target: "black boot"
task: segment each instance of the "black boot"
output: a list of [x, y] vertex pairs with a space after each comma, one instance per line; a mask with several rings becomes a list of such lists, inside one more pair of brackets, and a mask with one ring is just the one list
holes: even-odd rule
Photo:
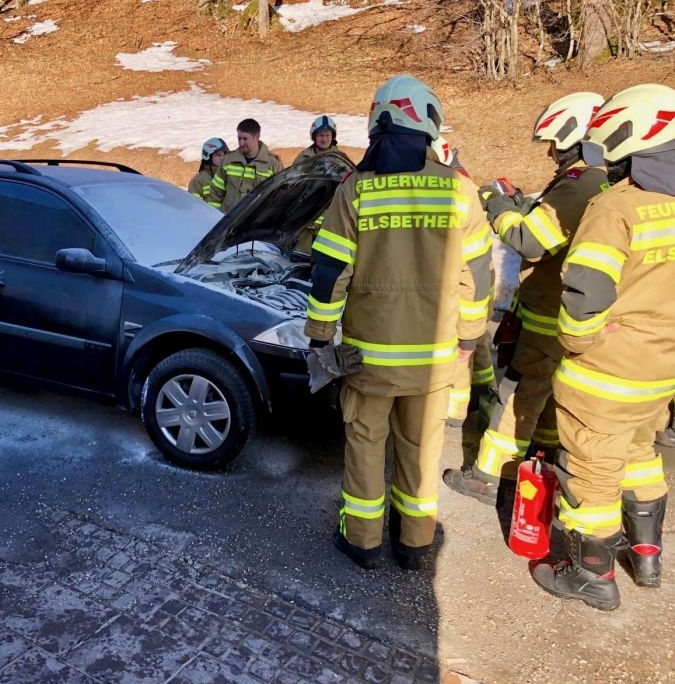
[[381, 564], [380, 551], [381, 553], [381, 546], [371, 549], [364, 549], [355, 545], [350, 543], [339, 530], [335, 530], [332, 536], [332, 540], [335, 547], [363, 569], [370, 570], [379, 568]]
[[657, 432], [655, 436], [655, 444], [662, 447], [669, 448], [675, 448], [675, 430], [671, 427], [667, 427], [665, 430]]
[[635, 582], [638, 586], [658, 588], [661, 584], [662, 529], [665, 513], [667, 496], [648, 502], [632, 501], [624, 498], [622, 502], [623, 524], [630, 545], [629, 556]]
[[389, 534], [393, 556], [400, 568], [407, 570], [418, 570], [423, 566], [425, 557], [430, 549], [430, 545], [419, 547], [410, 547], [400, 542], [401, 528], [401, 516], [398, 510], [391, 506], [389, 516]]
[[614, 610], [620, 605], [620, 594], [614, 578], [614, 564], [617, 551], [626, 545], [622, 532], [605, 539], [583, 535], [573, 530], [568, 536], [570, 559], [554, 567], [542, 562], [535, 567], [532, 574], [535, 582], [547, 592], [561, 598], [581, 599], [588, 605], [601, 610]]

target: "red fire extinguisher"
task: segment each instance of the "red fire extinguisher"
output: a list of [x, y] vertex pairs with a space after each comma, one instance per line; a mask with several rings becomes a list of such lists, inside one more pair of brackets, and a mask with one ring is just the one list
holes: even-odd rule
[[509, 547], [516, 554], [531, 559], [540, 559], [548, 555], [550, 544], [550, 530], [553, 514], [555, 492], [557, 485], [557, 480], [553, 471], [543, 463], [543, 453], [539, 452], [532, 459], [521, 463], [518, 469], [516, 492], [509, 537]]

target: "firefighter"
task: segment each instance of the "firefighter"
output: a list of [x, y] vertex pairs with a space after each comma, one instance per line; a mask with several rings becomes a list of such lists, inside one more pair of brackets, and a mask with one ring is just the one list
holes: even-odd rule
[[543, 452], [551, 461], [558, 444], [552, 388], [552, 378], [563, 351], [555, 335], [562, 288], [560, 270], [569, 245], [589, 201], [606, 186], [607, 178], [601, 156], [596, 167], [584, 162], [581, 142], [592, 115], [603, 102], [602, 96], [588, 92], [578, 92], [563, 97], [546, 107], [535, 122], [533, 140], [548, 142], [548, 154], [557, 165], [557, 172], [536, 203], [528, 202], [520, 192], [510, 189], [510, 194], [502, 194], [490, 185], [481, 189], [492, 228], [503, 241], [519, 253], [522, 258], [515, 310], [507, 314], [496, 334], [498, 345], [500, 332], [513, 328], [514, 319], [520, 331], [505, 373], [499, 384], [497, 401], [472, 466], [460, 470], [448, 469], [443, 474], [443, 481], [452, 489], [489, 505], [496, 505], [499, 483], [515, 481], [517, 468], [529, 449]]
[[[310, 128], [310, 136], [313, 143], [296, 157], [294, 164], [322, 153], [329, 152], [336, 152], [343, 156], [349, 158], [337, 146], [336, 132], [337, 128], [335, 121], [327, 115], [321, 115], [314, 120]], [[322, 214], [316, 220], [304, 227], [299, 236], [294, 250], [306, 254], [311, 254], [311, 247], [316, 235], [322, 224], [324, 218]]]
[[188, 192], [201, 199], [207, 202], [210, 192], [210, 185], [213, 178], [229, 149], [224, 140], [220, 138], [210, 138], [203, 144], [201, 152], [201, 161], [198, 173], [190, 180], [188, 187]]
[[[470, 411], [478, 410], [480, 398], [484, 396], [488, 398], [492, 394], [496, 393], [497, 384], [492, 357], [492, 343], [490, 334], [486, 331], [479, 339], [469, 364], [458, 364], [458, 377], [449, 392], [448, 410], [446, 424], [452, 427], [461, 427]], [[459, 160], [459, 153], [457, 148], [452, 148], [443, 136], [439, 136], [431, 145], [440, 162], [454, 168], [464, 175], [469, 175]], [[488, 320], [492, 315], [492, 301], [488, 313]], [[490, 266], [494, 282], [494, 270], [491, 262]]]
[[[490, 284], [491, 237], [474, 183], [465, 176], [439, 162], [429, 145], [438, 135], [444, 117], [439, 99], [427, 85], [410, 75], [396, 75], [376, 91], [369, 118], [370, 144], [360, 165], [340, 184], [312, 248], [315, 267], [305, 332], [311, 338], [308, 368], [315, 388], [357, 364], [351, 353], [357, 352], [362, 370], [345, 376], [340, 395], [346, 434], [341, 510], [333, 541], [337, 548], [362, 568], [376, 568], [380, 562], [385, 511], [385, 444], [391, 430], [394, 450], [394, 468], [389, 499], [389, 535], [395, 559], [402, 568], [416, 569], [432, 543], [436, 526], [439, 466], [447, 407], [448, 387], [454, 382], [458, 363], [467, 363], [477, 340], [485, 330]], [[342, 344], [333, 346], [337, 323], [342, 318]]]
[[329, 116], [324, 114], [316, 118], [312, 123], [310, 129], [310, 136], [313, 143], [300, 153], [295, 159], [293, 163], [309, 158], [328, 151], [340, 151], [337, 146], [337, 127], [335, 121]]
[[208, 203], [225, 213], [229, 212], [239, 200], [251, 191], [256, 186], [282, 169], [283, 165], [278, 156], [272, 153], [260, 139], [261, 128], [258, 122], [253, 119], [245, 119], [238, 124], [237, 129], [238, 149], [227, 154], [212, 180]]
[[667, 295], [675, 279], [675, 90], [664, 85], [642, 84], [619, 92], [602, 105], [589, 126], [586, 140], [602, 149], [608, 168], [609, 190], [593, 200], [583, 218], [563, 267], [563, 294], [558, 324], [559, 338], [566, 351], [553, 380], [560, 437], [563, 448], [556, 458], [556, 472], [561, 490], [558, 517], [570, 546], [570, 557], [563, 566], [537, 565], [532, 574], [543, 589], [561, 598], [576, 598], [603, 611], [618, 608], [621, 599], [614, 575], [615, 555], [628, 539], [628, 554], [637, 586], [660, 587], [662, 532], [667, 493], [661, 455], [653, 449], [654, 432], [660, 427], [675, 390], [675, 302]]

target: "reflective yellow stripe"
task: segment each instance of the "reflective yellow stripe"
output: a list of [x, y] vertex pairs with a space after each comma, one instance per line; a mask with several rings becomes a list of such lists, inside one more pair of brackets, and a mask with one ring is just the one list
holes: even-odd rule
[[557, 252], [563, 247], [568, 244], [568, 240], [564, 236], [560, 230], [541, 207], [537, 207], [531, 212], [525, 216], [522, 222], [538, 242], [548, 251], [553, 254]]
[[354, 265], [355, 261], [357, 248], [357, 243], [337, 234], [331, 232], [324, 228], [320, 228], [312, 245], [312, 249], [343, 262]]
[[560, 498], [559, 520], [567, 530], [577, 530], [583, 534], [596, 537], [598, 531], [607, 528], [621, 528], [621, 503], [620, 499], [616, 503], [606, 506], [587, 506], [583, 505], [576, 508], [572, 507], [562, 494]]
[[638, 251], [658, 247], [670, 246], [675, 244], [675, 220], [672, 216], [668, 218], [633, 225], [633, 233], [631, 238], [630, 247], [631, 251]]
[[583, 321], [578, 321], [570, 316], [564, 306], [565, 305], [561, 305], [559, 313], [558, 324], [561, 332], [568, 335], [579, 337], [596, 333], [603, 329], [606, 323], [608, 315], [608, 310], [599, 313]]
[[271, 169], [267, 170], [260, 170], [253, 166], [243, 166], [239, 164], [228, 164], [225, 168], [226, 175], [235, 178], [244, 178], [250, 180], [254, 180], [256, 176], [264, 178], [267, 178], [273, 175], [273, 171]]
[[385, 213], [446, 213], [464, 215], [468, 214], [469, 204], [467, 197], [446, 188], [433, 189], [429, 188], [419, 189], [362, 191], [359, 198], [359, 209], [358, 214], [365, 217]]
[[320, 302], [310, 294], [308, 298], [307, 317], [319, 321], [338, 321], [343, 313], [346, 302], [346, 299], [331, 303]]
[[626, 260], [627, 256], [617, 249], [604, 244], [588, 242], [583, 242], [571, 248], [566, 260], [566, 264], [576, 264], [592, 268], [606, 274], [612, 279], [615, 284], [620, 281], [621, 271]]
[[413, 497], [404, 493], [392, 484], [391, 491], [391, 504], [401, 513], [413, 517], [424, 517], [436, 515], [437, 511], [437, 496], [422, 498]]
[[210, 184], [205, 184], [201, 192], [201, 193], [204, 199], [205, 198], [210, 194]]
[[513, 227], [520, 224], [524, 218], [519, 212], [507, 211], [501, 217], [498, 228], [498, 234], [501, 240], [505, 240], [506, 233]]
[[555, 447], [559, 445], [559, 437], [557, 429], [546, 429], [536, 428], [533, 436], [532, 441], [543, 446], [551, 446]]
[[472, 369], [472, 384], [477, 385], [481, 385], [488, 384], [497, 378], [496, 377], [493, 366], [489, 366], [488, 368], [482, 369]]
[[218, 202], [209, 202], [207, 203], [216, 208], [218, 208], [222, 205]]
[[521, 318], [523, 328], [539, 334], [553, 337], [557, 336], [557, 330], [558, 322], [557, 318], [534, 313], [521, 306], [517, 315]]
[[466, 263], [487, 253], [492, 248], [492, 233], [488, 225], [487, 224], [477, 232], [462, 240], [462, 260]]
[[221, 175], [220, 174], [216, 174], [212, 180], [212, 184], [219, 189], [224, 191], [225, 190], [225, 186], [224, 181]]
[[343, 341], [359, 348], [362, 352], [364, 364], [383, 366], [415, 366], [447, 363], [455, 360], [457, 356], [457, 339], [443, 343], [405, 345], [383, 344], [371, 343], [344, 336]]
[[471, 301], [460, 299], [459, 311], [462, 319], [468, 321], [479, 320], [487, 317], [488, 309], [491, 296], [489, 294], [484, 299], [477, 301]]
[[530, 443], [529, 440], [517, 440], [494, 430], [488, 429], [484, 434], [481, 442], [476, 464], [481, 471], [492, 476], [499, 477], [504, 458], [511, 459], [524, 456]]
[[665, 481], [662, 462], [662, 458], [659, 456], [648, 461], [637, 463], [627, 465], [621, 485], [622, 489], [633, 489], [649, 485], [657, 484]]
[[624, 403], [638, 403], [651, 401], [662, 398], [671, 397], [675, 394], [675, 378], [657, 381], [633, 381], [587, 369], [568, 358], [563, 358], [555, 373], [555, 377], [561, 382], [593, 396]]
[[385, 508], [384, 502], [385, 498], [384, 495], [375, 499], [370, 500], [366, 499], [361, 499], [350, 495], [343, 490], [342, 495], [344, 504], [342, 511], [353, 516], [366, 519], [375, 519], [383, 517]]

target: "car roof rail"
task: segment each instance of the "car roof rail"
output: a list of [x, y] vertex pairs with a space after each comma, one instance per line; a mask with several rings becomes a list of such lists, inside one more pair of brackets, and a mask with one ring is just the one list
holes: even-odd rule
[[14, 160], [8, 160], [0, 159], [0, 167], [4, 166], [8, 166], [14, 169], [15, 171], [32, 175], [44, 175], [38, 170], [33, 167], [29, 166], [22, 161]]
[[83, 165], [98, 166], [114, 168], [122, 172], [143, 175], [140, 171], [126, 165], [114, 162], [87, 160], [63, 159], [22, 159], [17, 161], [26, 164], [34, 163], [41, 164], [45, 164], [51, 166], [58, 166], [71, 164], [76, 165]]

